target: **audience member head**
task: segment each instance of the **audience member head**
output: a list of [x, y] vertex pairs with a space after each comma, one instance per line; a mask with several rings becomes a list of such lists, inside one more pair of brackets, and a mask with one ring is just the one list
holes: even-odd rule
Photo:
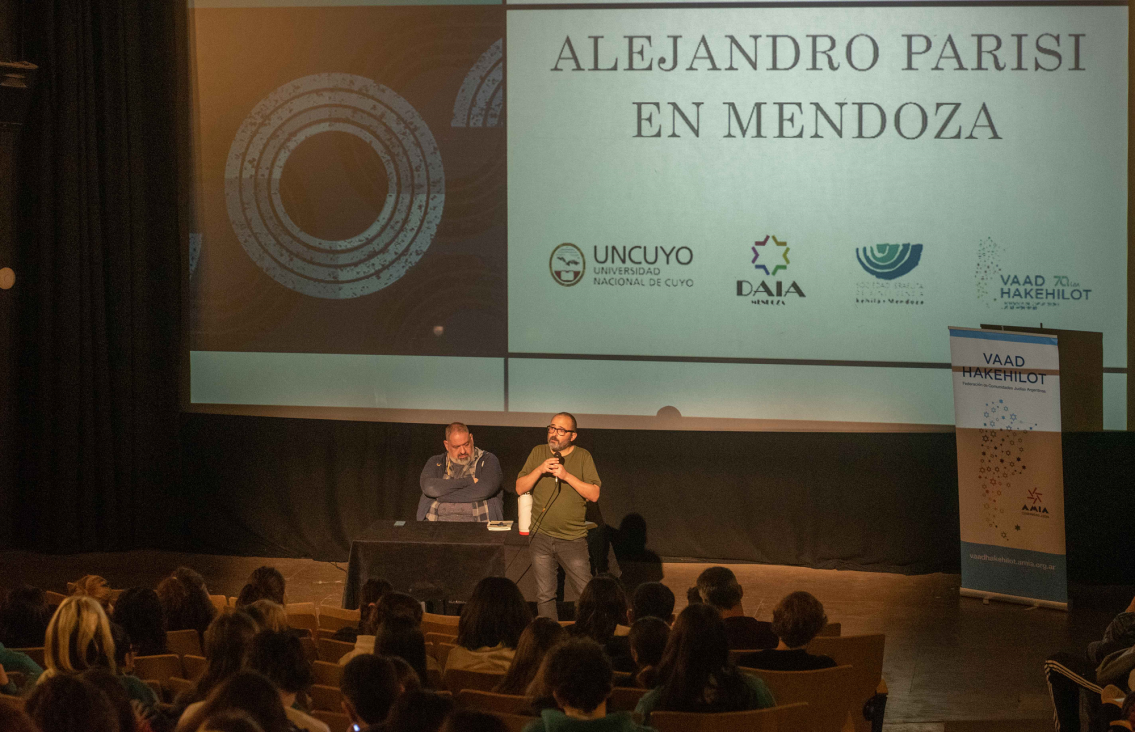
[[31, 718], [23, 711], [7, 704], [0, 703], [0, 730], [7, 732], [40, 732]]
[[398, 677], [399, 684], [403, 692], [418, 691], [423, 689], [423, 679], [415, 669], [403, 658], [396, 656], [387, 656], [394, 666]]
[[455, 709], [446, 720], [441, 729], [444, 732], [508, 732], [509, 728], [501, 718], [488, 712], [469, 709]]
[[699, 711], [708, 707], [723, 711], [731, 711], [741, 708], [732, 705], [744, 697], [744, 682], [729, 658], [729, 650], [724, 622], [719, 610], [707, 603], [690, 605], [680, 613], [672, 626], [658, 670], [658, 679], [662, 688], [659, 708], [674, 711]]
[[205, 669], [196, 683], [191, 700], [202, 700], [220, 683], [244, 669], [251, 641], [258, 631], [258, 627], [252, 618], [243, 611], [231, 611], [217, 615], [204, 634], [204, 651], [207, 661]]
[[85, 575], [72, 583], [67, 584], [68, 590], [72, 596], [86, 596], [94, 598], [108, 613], [112, 604], [111, 590], [106, 580], [100, 576], [94, 575]]
[[438, 732], [455, 707], [454, 698], [427, 691], [402, 693], [392, 709], [386, 725], [387, 732]]
[[56, 675], [39, 682], [26, 700], [25, 711], [41, 732], [119, 732], [118, 716], [111, 702], [99, 688], [75, 675]]
[[613, 684], [612, 668], [601, 646], [589, 638], [577, 638], [566, 641], [549, 652], [544, 670], [544, 683], [558, 704], [568, 716], [591, 715], [597, 711], [606, 712], [598, 709], [610, 695]]
[[249, 669], [261, 673], [274, 683], [283, 694], [293, 695], [305, 690], [312, 684], [312, 674], [311, 665], [306, 656], [299, 638], [290, 633], [263, 630], [255, 635], [249, 649], [247, 664]]
[[340, 687], [343, 697], [342, 704], [345, 712], [353, 722], [361, 727], [377, 724], [385, 720], [402, 690], [394, 663], [387, 657], [371, 654], [363, 654], [353, 658], [344, 666], [340, 680]]
[[44, 590], [25, 585], [9, 591], [0, 607], [0, 642], [9, 648], [38, 647], [44, 644], [46, 630], [51, 614]]
[[203, 579], [193, 570], [184, 567], [178, 569], [170, 576], [163, 579], [156, 588], [156, 593], [161, 604], [167, 630], [180, 630], [193, 629], [203, 633], [218, 613], [208, 595]]
[[632, 613], [631, 622], [650, 617], [656, 617], [668, 624], [673, 622], [674, 616], [675, 597], [673, 592], [664, 584], [654, 581], [641, 583], [634, 591], [632, 603]]
[[420, 602], [408, 594], [394, 591], [388, 591], [382, 595], [375, 604], [373, 613], [371, 615], [371, 626], [366, 634], [373, 635], [376, 627], [387, 620], [399, 617], [412, 619], [414, 623], [420, 625], [423, 617], [423, 610]]
[[743, 591], [733, 572], [727, 568], [718, 566], [706, 569], [698, 576], [696, 586], [702, 601], [711, 605], [721, 612], [739, 610], [743, 596]]
[[388, 580], [377, 578], [369, 578], [363, 585], [360, 591], [360, 609], [376, 603], [385, 594], [393, 590], [393, 586]]
[[803, 648], [826, 626], [827, 620], [822, 604], [810, 592], [796, 591], [783, 598], [774, 608], [771, 629], [788, 649]]
[[420, 627], [410, 618], [391, 618], [378, 627], [375, 640], [374, 653], [381, 655], [401, 658], [411, 666], [420, 679], [427, 679], [427, 667], [425, 639]]
[[252, 572], [247, 582], [241, 590], [236, 601], [237, 607], [242, 607], [261, 599], [268, 599], [280, 605], [286, 605], [285, 594], [286, 584], [283, 576], [275, 567], [261, 566]]
[[92, 668], [80, 674], [79, 678], [95, 686], [105, 694], [115, 711], [120, 732], [135, 732], [136, 726], [136, 716], [128, 693], [118, 678], [108, 670], [103, 668]]
[[532, 619], [531, 612], [518, 587], [509, 579], [502, 577], [485, 577], [476, 585], [460, 616], [456, 644], [471, 650], [500, 645], [513, 649], [517, 647], [520, 636]]
[[102, 667], [115, 671], [115, 646], [111, 633], [110, 625], [102, 606], [93, 597], [82, 595], [71, 595], [61, 603], [49, 623], [45, 638], [45, 665], [51, 673], [68, 674], [82, 672], [89, 668]]
[[641, 668], [658, 666], [661, 661], [670, 633], [670, 627], [660, 618], [653, 616], [647, 616], [635, 621], [630, 630], [629, 637], [631, 652], [637, 666]]
[[292, 727], [286, 715], [280, 692], [272, 682], [260, 673], [246, 670], [237, 673], [226, 679], [213, 689], [201, 707], [193, 715], [183, 717], [177, 728], [183, 732], [199, 732], [205, 729], [205, 721], [230, 712], [244, 712], [255, 722], [263, 732], [288, 732]]
[[567, 631], [557, 622], [547, 617], [536, 617], [521, 634], [511, 665], [495, 691], [506, 694], [523, 695], [534, 678], [549, 650], [567, 638]]
[[257, 624], [261, 630], [269, 630], [277, 632], [285, 632], [290, 628], [286, 611], [283, 606], [269, 599], [260, 599], [241, 607]]
[[112, 620], [124, 628], [130, 639], [132, 651], [137, 655], [156, 655], [166, 653], [167, 649], [162, 606], [155, 591], [148, 588], [134, 587], [128, 589], [121, 594], [115, 604], [112, 615]]
[[245, 712], [237, 710], [217, 713], [203, 722], [199, 728], [199, 732], [264, 732], [258, 723]]
[[585, 587], [578, 601], [576, 622], [569, 629], [569, 634], [575, 636], [586, 636], [603, 645], [607, 644], [615, 634], [616, 625], [627, 622], [627, 604], [625, 594], [620, 583], [612, 577], [605, 575], [600, 575], [591, 579]]
[[130, 636], [122, 626], [113, 622], [109, 623], [111, 636], [114, 646], [114, 658], [116, 670], [122, 673], [133, 673], [133, 655]]

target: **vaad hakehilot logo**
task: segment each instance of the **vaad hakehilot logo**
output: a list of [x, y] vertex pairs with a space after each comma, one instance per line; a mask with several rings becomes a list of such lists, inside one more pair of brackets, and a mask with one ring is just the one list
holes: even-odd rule
[[568, 287], [573, 286], [582, 281], [586, 266], [585, 258], [581, 249], [572, 243], [562, 243], [554, 248], [550, 257], [549, 266], [552, 277], [558, 284]]
[[923, 245], [906, 243], [902, 244], [883, 243], [872, 246], [861, 247], [856, 250], [856, 257], [863, 269], [877, 278], [885, 280], [891, 280], [899, 278], [913, 270], [920, 262]]
[[752, 255], [750, 262], [756, 272], [760, 272], [770, 278], [753, 281], [740, 279], [736, 281], [736, 296], [752, 298], [750, 302], [755, 305], [785, 305], [789, 296], [802, 298], [806, 296], [797, 282], [778, 278], [772, 279], [778, 274], [789, 269], [790, 263], [789, 254], [792, 250], [787, 240], [782, 241], [774, 235], [767, 235], [763, 239], [754, 241], [750, 248]]

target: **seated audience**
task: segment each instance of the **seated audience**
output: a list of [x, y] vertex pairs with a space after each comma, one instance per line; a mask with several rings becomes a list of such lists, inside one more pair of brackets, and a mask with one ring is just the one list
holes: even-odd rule
[[636, 620], [631, 629], [629, 637], [631, 654], [637, 669], [635, 677], [637, 684], [643, 688], [652, 689], [657, 685], [657, 670], [662, 658], [670, 633], [670, 626], [657, 616], [646, 616]]
[[459, 619], [456, 647], [450, 651], [446, 663], [446, 670], [455, 669], [505, 673], [510, 666], [521, 634], [533, 618], [528, 606], [515, 583], [503, 577], [487, 577], [478, 582]]
[[438, 732], [455, 708], [455, 703], [452, 696], [426, 691], [419, 691], [402, 694], [394, 705], [384, 728], [385, 732]]
[[177, 732], [204, 732], [206, 721], [231, 712], [242, 712], [250, 716], [263, 732], [295, 732], [296, 727], [289, 720], [279, 691], [273, 683], [261, 674], [251, 671], [240, 671], [225, 680], [212, 690], [205, 701], [191, 706], [182, 717], [177, 727]]
[[[52, 677], [78, 674], [90, 668], [103, 667], [117, 674], [118, 668], [115, 660], [116, 650], [109, 622], [101, 605], [93, 597], [82, 595], [72, 595], [61, 603], [50, 621], [46, 635], [45, 652], [46, 669], [37, 680], [41, 684]], [[157, 700], [155, 694], [145, 683], [133, 676], [118, 674], [119, 682], [123, 684], [131, 698], [147, 706], [153, 706]]]
[[733, 572], [727, 568], [718, 566], [706, 569], [698, 576], [696, 588], [691, 588], [691, 600], [696, 599], [717, 609], [723, 617], [731, 650], [755, 650], [776, 648], [778, 639], [771, 629], [771, 624], [745, 615], [742, 601], [744, 593]]
[[624, 712], [607, 713], [606, 703], [613, 687], [613, 672], [609, 661], [602, 647], [589, 637], [570, 639], [549, 651], [543, 672], [544, 682], [559, 708], [543, 709], [539, 718], [525, 726], [525, 732], [584, 732], [591, 730], [598, 732], [632, 732], [645, 729], [636, 723], [630, 713]]
[[248, 655], [248, 668], [264, 675], [278, 688], [288, 718], [294, 725], [309, 732], [330, 732], [326, 724], [294, 707], [297, 695], [309, 688], [313, 682], [311, 667], [298, 638], [288, 633], [263, 630], [253, 638]]
[[218, 613], [210, 599], [203, 578], [195, 571], [186, 567], [179, 567], [172, 575], [162, 580], [156, 588], [156, 593], [163, 610], [166, 630], [170, 631], [194, 629], [203, 637], [205, 631]]
[[106, 613], [110, 613], [112, 606], [111, 590], [106, 580], [100, 576], [94, 575], [85, 575], [73, 583], [68, 583], [67, 587], [71, 596], [88, 596], [96, 600], [103, 608]]
[[251, 617], [242, 611], [232, 611], [217, 615], [205, 633], [204, 653], [207, 661], [205, 668], [200, 677], [194, 680], [194, 686], [177, 698], [175, 706], [183, 708], [193, 703], [203, 701], [220, 684], [245, 668], [249, 648], [252, 640], [258, 631], [258, 627]]
[[41, 732], [120, 732], [117, 712], [109, 699], [99, 688], [77, 675], [62, 674], [43, 678], [26, 700], [25, 711]]
[[420, 602], [406, 593], [388, 591], [381, 596], [375, 604], [374, 619], [374, 628], [388, 619], [396, 617], [403, 617], [411, 619], [420, 626], [423, 618], [423, 610]]
[[14, 695], [20, 693], [16, 683], [7, 676], [8, 671], [21, 673], [25, 675], [27, 685], [33, 685], [44, 670], [30, 657], [22, 652], [8, 649], [0, 642], [0, 693]]
[[[383, 595], [393, 590], [391, 583], [383, 579], [371, 578], [365, 582], [360, 591], [359, 609], [360, 613], [360, 621], [358, 625], [353, 627], [348, 626], [340, 629], [335, 632], [333, 639], [346, 642], [355, 642], [358, 635], [363, 633], [362, 628], [368, 613]], [[373, 626], [370, 633], [373, 635]]]
[[616, 636], [616, 627], [627, 620], [628, 612], [626, 597], [620, 583], [612, 577], [601, 575], [591, 579], [585, 587], [577, 603], [577, 615], [575, 623], [568, 627], [568, 634], [574, 637], [588, 637], [600, 644], [608, 655], [615, 670], [622, 672], [633, 672], [635, 668], [627, 636]]
[[252, 572], [248, 581], [241, 590], [236, 601], [236, 607], [241, 608], [258, 600], [267, 599], [282, 606], [286, 606], [286, 583], [282, 574], [275, 567], [261, 566]]
[[523, 695], [535, 677], [540, 666], [550, 649], [567, 639], [567, 632], [559, 623], [549, 618], [537, 617], [524, 629], [520, 636], [515, 654], [511, 663], [501, 682], [492, 690], [497, 693], [516, 695]]
[[382, 723], [386, 720], [392, 707], [403, 690], [395, 664], [385, 657], [368, 654], [353, 659], [343, 669], [340, 683], [343, 710], [360, 731], [383, 729]]
[[674, 617], [675, 596], [669, 588], [660, 582], [644, 582], [635, 589], [632, 600], [632, 607], [628, 620], [632, 624], [641, 619], [648, 617], [655, 617], [664, 621], [667, 625], [672, 624]]
[[1057, 732], [1068, 732], [1080, 729], [1081, 690], [1089, 691], [1084, 696], [1089, 722], [1098, 727], [1101, 712], [1099, 688], [1111, 684], [1130, 691], [1127, 686], [1131, 668], [1125, 668], [1124, 659], [1135, 663], [1135, 627], [1135, 597], [1126, 609], [1115, 617], [1106, 628], [1101, 640], [1089, 643], [1085, 653], [1058, 652], [1049, 657], [1044, 666], [1044, 672], [1054, 706]]
[[46, 595], [42, 589], [25, 585], [9, 591], [0, 605], [0, 643], [9, 648], [43, 647], [46, 630], [52, 612], [46, 601]]
[[105, 694], [115, 711], [118, 722], [119, 732], [137, 732], [141, 729], [150, 730], [149, 725], [137, 719], [129, 697], [115, 676], [109, 670], [102, 668], [91, 668], [79, 675], [81, 679], [97, 687]]
[[422, 684], [428, 684], [428, 675], [427, 656], [424, 636], [419, 626], [408, 618], [391, 618], [382, 624], [376, 631], [374, 652], [380, 655], [404, 660], [414, 670]]
[[826, 624], [827, 620], [822, 604], [812, 594], [802, 591], [798, 591], [789, 594], [778, 603], [773, 612], [772, 630], [779, 638], [777, 647], [741, 655], [736, 661], [739, 666], [764, 670], [787, 671], [801, 671], [831, 668], [837, 665], [829, 656], [809, 654], [805, 648]]
[[162, 606], [155, 591], [147, 588], [133, 587], [123, 592], [116, 601], [111, 619], [125, 630], [131, 642], [131, 650], [135, 656], [146, 656], [168, 653], [165, 631]]
[[729, 648], [723, 619], [715, 608], [707, 604], [693, 604], [681, 612], [673, 625], [658, 671], [659, 686], [644, 695], [635, 710], [642, 714], [645, 724], [649, 724], [649, 715], [656, 710], [712, 713], [767, 708], [775, 705], [772, 694], [760, 678], [740, 672], [729, 659]]

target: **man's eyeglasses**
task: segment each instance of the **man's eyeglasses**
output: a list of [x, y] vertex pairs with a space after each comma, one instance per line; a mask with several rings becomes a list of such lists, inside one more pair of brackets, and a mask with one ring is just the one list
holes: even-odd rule
[[550, 434], [554, 434], [558, 436], [563, 436], [568, 433], [574, 433], [576, 430], [569, 430], [554, 426], [555, 425], [547, 425], [547, 432]]

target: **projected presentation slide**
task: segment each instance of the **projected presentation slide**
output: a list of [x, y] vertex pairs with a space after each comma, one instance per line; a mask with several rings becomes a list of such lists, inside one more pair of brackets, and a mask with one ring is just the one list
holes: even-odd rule
[[190, 409], [381, 420], [543, 425], [551, 412], [571, 410], [590, 428], [917, 430], [951, 428], [953, 413], [948, 327], [993, 324], [1103, 332], [1105, 428], [1124, 429], [1126, 412], [1127, 126], [1127, 5], [868, 6], [603, 4], [287, 6], [250, 0], [197, 0], [191, 12], [195, 226], [190, 238]]

